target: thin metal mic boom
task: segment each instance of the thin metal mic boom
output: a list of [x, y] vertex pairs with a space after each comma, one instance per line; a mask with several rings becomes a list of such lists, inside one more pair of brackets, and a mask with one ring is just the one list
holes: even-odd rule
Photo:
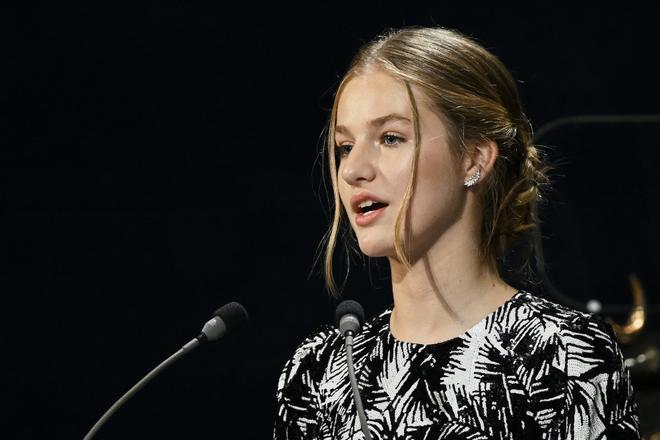
[[345, 343], [347, 359], [347, 364], [350, 382], [356, 407], [360, 421], [361, 428], [366, 440], [372, 440], [368, 427], [366, 415], [363, 406], [355, 373], [353, 359], [353, 336], [349, 334], [345, 339]]
[[91, 440], [112, 415], [127, 401], [162, 371], [170, 365], [201, 344], [197, 338], [195, 338], [186, 344], [180, 349], [152, 370], [129, 390], [109, 408], [90, 430], [84, 438], [83, 440]]
[[355, 301], [351, 300], [345, 300], [338, 305], [335, 314], [335, 320], [340, 332], [345, 338], [345, 343], [346, 355], [349, 379], [357, 412], [360, 422], [360, 426], [366, 440], [372, 440], [367, 420], [359, 390], [357, 379], [355, 373], [353, 357], [353, 336], [359, 331], [364, 320], [364, 311], [361, 305]]
[[196, 337], [184, 345], [176, 352], [153, 369], [113, 404], [94, 425], [86, 435], [83, 440], [91, 440], [112, 415], [128, 400], [167, 367], [200, 345], [208, 341], [213, 341], [219, 339], [229, 332], [241, 326], [247, 322], [248, 316], [243, 306], [236, 302], [231, 302], [221, 307], [215, 311], [212, 319], [206, 322], [200, 334]]

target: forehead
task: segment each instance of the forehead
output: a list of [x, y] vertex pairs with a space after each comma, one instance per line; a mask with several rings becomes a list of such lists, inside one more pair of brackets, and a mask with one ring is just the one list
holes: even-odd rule
[[369, 71], [350, 79], [344, 86], [338, 99], [337, 108], [337, 125], [358, 125], [387, 114], [396, 113], [412, 118], [410, 102], [406, 88], [404, 84], [390, 75], [380, 71]]

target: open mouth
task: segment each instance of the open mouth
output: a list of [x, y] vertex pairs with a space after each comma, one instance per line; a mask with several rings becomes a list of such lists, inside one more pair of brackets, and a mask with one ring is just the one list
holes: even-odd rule
[[387, 206], [388, 206], [388, 204], [379, 202], [372, 201], [368, 201], [358, 206], [358, 214], [366, 214], [371, 212], [376, 211]]

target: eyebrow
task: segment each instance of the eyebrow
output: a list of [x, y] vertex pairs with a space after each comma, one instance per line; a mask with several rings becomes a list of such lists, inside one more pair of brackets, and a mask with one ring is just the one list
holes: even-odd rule
[[[395, 113], [390, 114], [373, 119], [368, 122], [368, 125], [374, 128], [378, 128], [391, 121], [402, 121], [410, 123], [411, 121], [408, 117]], [[342, 125], [337, 125], [334, 132], [343, 134], [350, 133], [350, 130], [346, 127]]]

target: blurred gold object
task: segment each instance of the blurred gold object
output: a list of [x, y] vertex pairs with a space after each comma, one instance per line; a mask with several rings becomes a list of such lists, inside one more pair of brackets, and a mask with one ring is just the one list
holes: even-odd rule
[[629, 275], [633, 305], [630, 314], [626, 323], [622, 325], [610, 320], [609, 321], [613, 329], [617, 336], [620, 343], [627, 344], [634, 340], [637, 335], [643, 330], [646, 322], [646, 302], [645, 293], [640, 280], [635, 273]]

